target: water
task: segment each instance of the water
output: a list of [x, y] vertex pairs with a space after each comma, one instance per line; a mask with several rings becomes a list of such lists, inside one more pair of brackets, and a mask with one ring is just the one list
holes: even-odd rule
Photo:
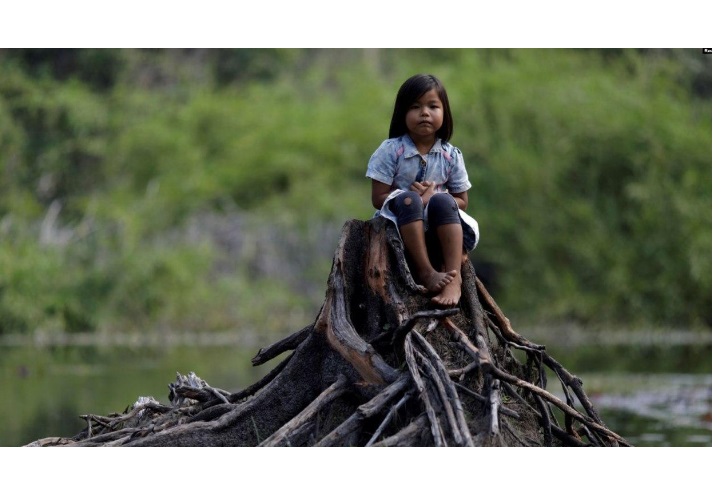
[[634, 446], [712, 446], [712, 375], [666, 373], [668, 374], [593, 374], [585, 377], [586, 388], [595, 387], [600, 383], [611, 388], [588, 395], [604, 422]]
[[[167, 403], [168, 385], [178, 373], [194, 371], [211, 385], [233, 392], [246, 387], [259, 379], [278, 363], [276, 359], [261, 367], [252, 367], [250, 361], [260, 348], [269, 345], [272, 341], [235, 337], [207, 337], [205, 345], [186, 345], [140, 337], [127, 338], [119, 345], [96, 346], [76, 336], [76, 345], [60, 346], [46, 345], [26, 346], [0, 345], [0, 389], [5, 403], [0, 411], [0, 446], [11, 447], [21, 446], [42, 437], [74, 435], [84, 427], [83, 414], [105, 415], [114, 412], [122, 412], [140, 396], [151, 396], [163, 403]], [[569, 371], [583, 380], [585, 390], [606, 425], [636, 447], [712, 447], [712, 388], [711, 341], [647, 341], [624, 343], [603, 341], [594, 336], [587, 341], [545, 342], [550, 353]], [[553, 375], [547, 388], [559, 396], [557, 382]]]
[[66, 437], [74, 435], [84, 428], [85, 421], [78, 416], [86, 414], [105, 415], [115, 412], [122, 412], [141, 396], [150, 396], [163, 403], [168, 403], [168, 384], [174, 381], [177, 372], [184, 374], [194, 371], [211, 385], [233, 392], [244, 388], [258, 380], [277, 364], [275, 359], [268, 366], [252, 367], [250, 361], [258, 350], [246, 345], [150, 345], [142, 341], [135, 345], [97, 347], [89, 345], [77, 346], [18, 347], [0, 346], [0, 391], [5, 402], [0, 410], [0, 446], [20, 446], [40, 438], [53, 436]]
[[[648, 332], [637, 334], [631, 332], [582, 333], [574, 337], [566, 335], [558, 341], [545, 334], [547, 350], [572, 373], [583, 380], [585, 391], [606, 425], [633, 445], [639, 447], [697, 447], [712, 446], [712, 353], [711, 334], [683, 332]], [[548, 387], [555, 394], [562, 397], [555, 380]]]
[[637, 390], [632, 393], [615, 392], [611, 394], [601, 394], [591, 400], [601, 411], [602, 417], [609, 425], [619, 429], [623, 437], [636, 446], [712, 446], [712, 375], [672, 374], [661, 374], [651, 376], [636, 383], [643, 383], [646, 388]]

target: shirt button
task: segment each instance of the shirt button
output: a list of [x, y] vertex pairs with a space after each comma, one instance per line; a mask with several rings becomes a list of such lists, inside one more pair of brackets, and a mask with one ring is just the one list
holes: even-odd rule
[[422, 165], [420, 166], [425, 166], [426, 164], [426, 162], [423, 158], [420, 163]]

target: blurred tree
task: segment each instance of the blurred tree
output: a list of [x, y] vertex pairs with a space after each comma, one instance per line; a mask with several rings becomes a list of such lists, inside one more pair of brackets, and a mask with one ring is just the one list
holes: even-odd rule
[[[275, 304], [276, 311], [317, 305], [316, 297], [300, 297], [300, 281], [317, 279], [313, 271], [329, 267], [331, 250], [325, 245], [346, 219], [370, 217], [369, 185], [363, 175], [368, 157], [386, 135], [397, 84], [415, 72], [432, 72], [446, 81], [455, 117], [454, 144], [463, 150], [473, 185], [469, 210], [482, 222], [483, 240], [472, 258], [495, 264], [498, 301], [522, 321], [578, 321], [703, 326], [711, 322], [711, 58], [697, 49], [510, 50], [506, 49], [189, 49], [0, 49], [0, 259], [12, 272], [0, 271], [0, 320], [13, 324], [2, 330], [40, 328], [97, 329], [187, 323], [204, 330], [200, 316], [215, 325], [228, 325], [259, 313], [260, 300]], [[224, 239], [200, 221], [215, 216], [222, 220], [266, 221], [229, 228]], [[232, 255], [241, 261], [223, 276], [215, 270]], [[245, 237], [235, 255], [219, 243]], [[185, 313], [192, 303], [201, 310], [196, 319]], [[305, 236], [282, 238], [279, 233], [299, 231]], [[136, 311], [134, 321], [126, 322], [128, 310]], [[319, 245], [300, 246], [308, 238]]]
[[292, 66], [294, 62], [302, 51], [302, 49], [231, 49], [216, 49], [212, 51], [211, 56], [215, 80], [220, 86], [225, 86], [253, 81], [269, 82], [276, 78], [284, 71]]
[[125, 63], [123, 53], [116, 49], [81, 49], [59, 48], [18, 48], [18, 49], [4, 49], [2, 56], [8, 59], [18, 61], [23, 69], [31, 76], [35, 78], [51, 77], [63, 81], [73, 78], [77, 79], [87, 84], [95, 90], [100, 91], [110, 90], [116, 82], [118, 75], [123, 71]]

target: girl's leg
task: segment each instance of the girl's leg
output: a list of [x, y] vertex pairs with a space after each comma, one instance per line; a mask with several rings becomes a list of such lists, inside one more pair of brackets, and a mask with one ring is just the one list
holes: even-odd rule
[[453, 197], [446, 193], [440, 193], [433, 196], [429, 201], [428, 214], [430, 231], [435, 231], [442, 251], [443, 269], [447, 271], [456, 271], [453, 280], [445, 285], [440, 292], [431, 300], [434, 304], [444, 307], [455, 307], [461, 298], [461, 268], [464, 256], [463, 249], [463, 233], [457, 204]]
[[452, 307], [456, 306], [460, 299], [462, 282], [461, 273], [461, 268], [463, 260], [463, 234], [461, 224], [448, 224], [442, 225], [436, 228], [437, 234], [442, 248], [444, 267], [445, 270], [456, 270], [457, 273], [452, 281], [443, 287], [440, 293], [431, 299], [433, 303], [446, 307]]
[[415, 280], [429, 292], [440, 292], [450, 283], [454, 280], [459, 272], [441, 272], [434, 269], [428, 256], [423, 225], [423, 208], [421, 198], [416, 192], [408, 191], [400, 195], [392, 201], [390, 207], [397, 217], [399, 224], [399, 229], [405, 248], [408, 253], [413, 264]]

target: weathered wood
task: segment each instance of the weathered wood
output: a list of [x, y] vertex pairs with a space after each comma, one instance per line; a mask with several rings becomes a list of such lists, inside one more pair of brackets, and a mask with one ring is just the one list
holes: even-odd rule
[[403, 428], [397, 433], [381, 441], [377, 442], [374, 446], [383, 447], [409, 447], [416, 446], [421, 444], [421, 438], [428, 423], [426, 415], [420, 415]]
[[352, 413], [350, 417], [324, 437], [318, 442], [316, 446], [335, 446], [345, 441], [347, 437], [360, 428], [363, 421], [387, 410], [391, 401], [395, 399], [401, 392], [408, 388], [411, 381], [411, 376], [407, 373], [402, 373], [397, 380], [389, 385], [369, 401], [361, 405]]
[[413, 393], [407, 393], [402, 397], [398, 403], [389, 409], [386, 416], [375, 432], [366, 444], [367, 447], [375, 443], [382, 434], [394, 417], [400, 410], [405, 403], [408, 402], [412, 394]]
[[475, 284], [479, 295], [485, 308], [496, 317], [500, 329], [507, 339], [516, 344], [528, 347], [532, 349], [541, 349], [544, 347], [531, 342], [517, 333], [512, 327], [509, 319], [504, 314], [484, 285], [478, 278], [475, 278]]
[[442, 399], [446, 404], [445, 408], [453, 429], [455, 436], [455, 441], [459, 444], [469, 446], [474, 446], [473, 440], [466, 421], [463, 408], [453, 381], [451, 380], [443, 363], [437, 352], [425, 338], [414, 329], [411, 333], [421, 346], [429, 359], [424, 359], [427, 370], [434, 381]]
[[500, 402], [499, 381], [496, 379], [492, 381], [489, 393], [490, 393], [489, 403], [490, 413], [490, 434], [494, 435], [499, 433], [499, 414]]
[[408, 335], [405, 339], [405, 352], [407, 364], [415, 384], [420, 398], [425, 408], [426, 414], [429, 420], [432, 436], [437, 447], [446, 446], [446, 442], [444, 438], [440, 422], [437, 417], [437, 413], [429, 396], [428, 389], [421, 376], [419, 370], [414, 352], [413, 344], [411, 340], [411, 336]]
[[[414, 282], [398, 231], [388, 220], [347, 221], [333, 257], [324, 301], [313, 323], [259, 351], [253, 359], [253, 366], [268, 362], [285, 352], [291, 353], [260, 380], [234, 394], [209, 386], [202, 379], [178, 377], [177, 384], [170, 384], [172, 406], [150, 401], [110, 416], [84, 415], [86, 426], [73, 438], [42, 438], [31, 446], [447, 446], [451, 445], [472, 446], [629, 446], [626, 441], [604, 425], [583, 389], [582, 381], [568, 372], [541, 346], [518, 334], [477, 277], [469, 259], [462, 262], [462, 296], [457, 308], [434, 310], [423, 288]], [[565, 403], [547, 390], [546, 370], [556, 374], [565, 394]], [[525, 351], [529, 364], [523, 365], [512, 354], [512, 350]], [[560, 429], [555, 412], [562, 414], [566, 429]]]
[[258, 366], [276, 357], [280, 354], [287, 351], [293, 350], [313, 332], [313, 326], [312, 324], [305, 327], [285, 338], [265, 348], [260, 349], [257, 355], [252, 360], [252, 366]]
[[344, 256], [344, 249], [348, 235], [344, 233], [335, 254], [332, 271], [329, 277], [328, 289], [325, 303], [313, 328], [316, 333], [324, 335], [329, 345], [346, 359], [358, 372], [367, 383], [379, 385], [392, 382], [398, 377], [396, 371], [384, 361], [380, 354], [374, 350], [372, 346], [364, 341], [350, 322], [349, 304], [346, 300], [345, 293], [346, 284], [344, 278], [343, 266], [345, 265]]
[[288, 357], [281, 362], [261, 379], [245, 389], [237, 392], [230, 395], [229, 400], [232, 402], [236, 402], [241, 401], [257, 392], [277, 377], [283, 370], [291, 357]]
[[312, 402], [294, 418], [284, 425], [276, 432], [260, 443], [260, 446], [273, 446], [288, 445], [295, 441], [296, 433], [314, 418], [319, 411], [328, 405], [342, 394], [347, 391], [348, 382], [342, 374], [331, 386], [326, 389]]
[[[453, 308], [441, 310], [430, 310], [420, 311], [414, 314], [395, 330], [391, 334], [391, 344], [394, 345], [398, 344], [401, 338], [411, 331], [421, 319], [442, 318], [454, 315], [460, 312], [459, 309]], [[389, 333], [385, 332], [375, 340], [379, 341], [383, 337], [388, 337]]]

